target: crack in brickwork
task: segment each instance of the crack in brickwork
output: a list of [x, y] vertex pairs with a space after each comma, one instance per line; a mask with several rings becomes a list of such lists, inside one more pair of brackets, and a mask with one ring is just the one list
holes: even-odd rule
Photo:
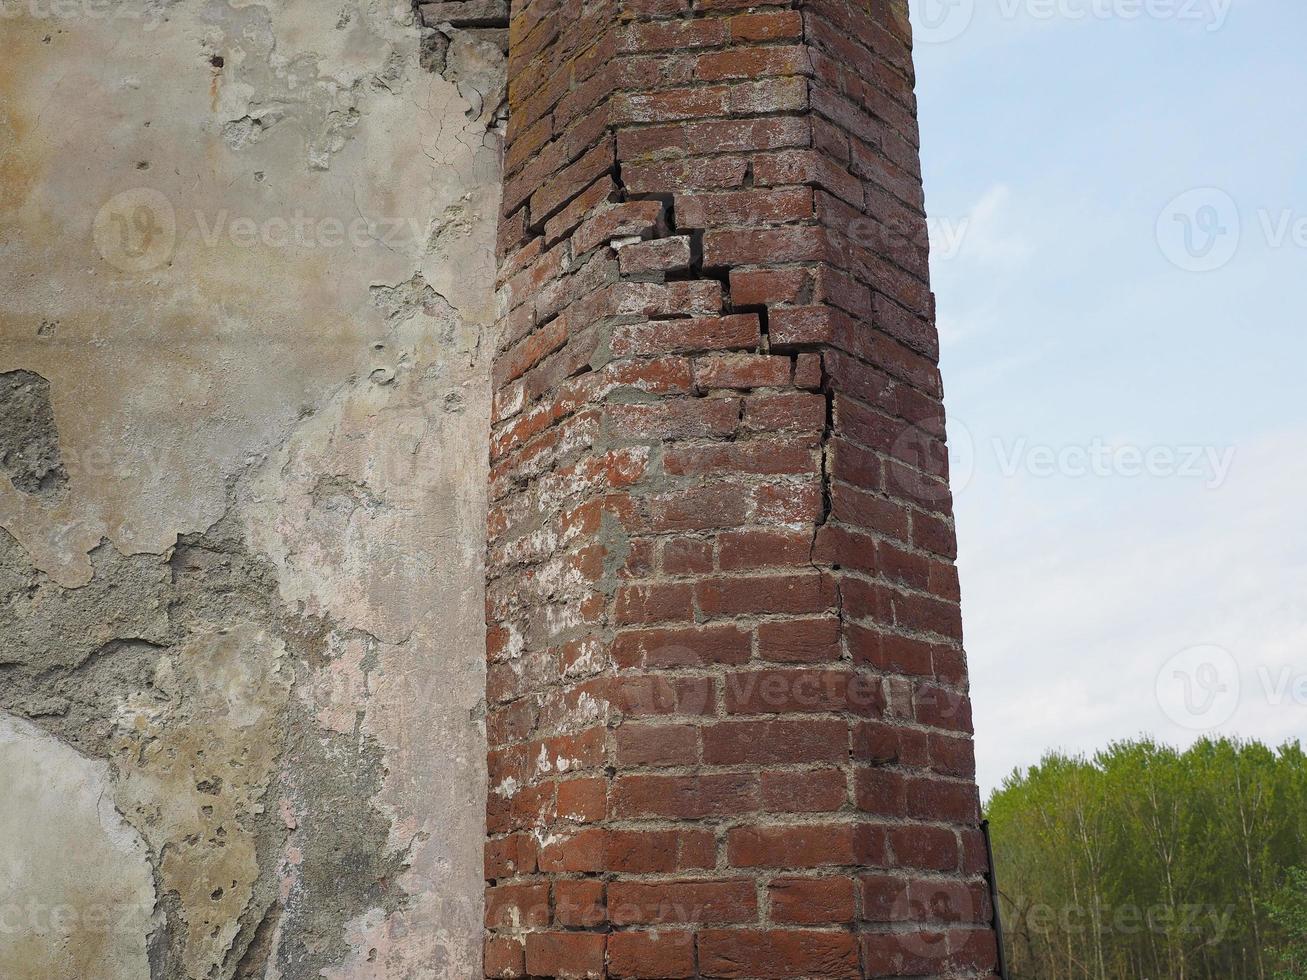
[[486, 976], [501, 977], [990, 977], [994, 961], [961, 638], [933, 303], [929, 288], [908, 30], [903, 4], [815, 0], [754, 5], [738, 0], [529, 0], [514, 7], [509, 27], [509, 121], [500, 237], [500, 342], [494, 363], [487, 599], [489, 771]]

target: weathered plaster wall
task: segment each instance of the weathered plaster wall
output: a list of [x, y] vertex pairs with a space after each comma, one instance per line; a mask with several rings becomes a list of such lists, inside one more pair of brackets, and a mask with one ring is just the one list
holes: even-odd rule
[[479, 975], [484, 795], [482, 558], [486, 479], [487, 357], [492, 308], [503, 60], [493, 36], [463, 32], [425, 42], [411, 6], [354, 0], [331, 5], [213, 0], [4, 0], [0, 5], [0, 634], [0, 976], [26, 978], [463, 978]]

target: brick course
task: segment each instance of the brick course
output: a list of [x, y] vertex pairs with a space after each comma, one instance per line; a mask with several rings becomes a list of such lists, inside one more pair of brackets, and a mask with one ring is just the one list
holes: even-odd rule
[[[929, 285], [909, 31], [901, 0], [697, 0], [523, 0], [509, 20], [509, 120], [500, 244], [500, 333], [495, 361], [487, 579], [489, 740], [487, 977], [991, 977], [995, 958], [971, 746], [933, 302]], [[468, 25], [485, 26], [494, 6], [468, 7]], [[450, 18], [453, 2], [422, 8]]]

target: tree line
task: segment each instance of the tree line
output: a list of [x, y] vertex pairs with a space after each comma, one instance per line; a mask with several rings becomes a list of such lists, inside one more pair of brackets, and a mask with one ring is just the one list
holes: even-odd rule
[[1307, 873], [1295, 869], [1307, 868], [1307, 758], [1297, 742], [1273, 749], [1259, 743], [1232, 739], [1203, 739], [1184, 752], [1146, 738], [1114, 744], [1090, 757], [1052, 753], [1026, 772], [1013, 772], [988, 803], [1010, 973], [1014, 980], [1307, 980]]

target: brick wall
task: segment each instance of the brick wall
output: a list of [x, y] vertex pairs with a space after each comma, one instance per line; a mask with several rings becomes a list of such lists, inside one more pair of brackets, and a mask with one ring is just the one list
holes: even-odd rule
[[489, 765], [486, 976], [500, 977], [990, 977], [995, 955], [978, 812], [943, 438], [937, 339], [929, 288], [909, 33], [902, 3], [835, 0], [523, 0], [510, 18], [509, 115], [501, 238], [501, 329], [495, 366], [488, 566]]

